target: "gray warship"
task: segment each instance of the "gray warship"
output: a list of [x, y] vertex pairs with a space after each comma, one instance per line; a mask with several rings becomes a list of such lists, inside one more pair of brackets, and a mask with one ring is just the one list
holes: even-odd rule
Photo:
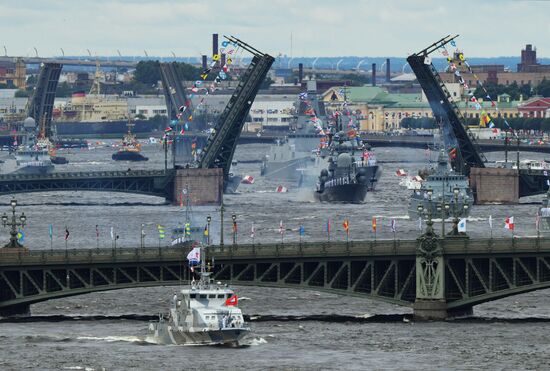
[[315, 157], [315, 152], [318, 148], [320, 143], [320, 139], [324, 137], [323, 128], [327, 121], [325, 108], [323, 102], [318, 101], [316, 80], [309, 80], [307, 83], [307, 88], [306, 92], [301, 93], [296, 104], [297, 115], [295, 121], [291, 126], [291, 133], [287, 136], [277, 140], [276, 144], [270, 147], [269, 153], [263, 157], [261, 168], [261, 174], [269, 179], [285, 181], [302, 181], [304, 170], [314, 163]]
[[352, 138], [342, 131], [330, 136], [328, 147], [321, 150], [321, 157], [328, 157], [328, 165], [327, 169], [322, 169], [320, 173], [314, 194], [315, 199], [322, 202], [333, 202], [362, 203], [364, 200], [369, 189], [373, 189], [380, 174], [380, 170], [376, 164], [376, 159], [366, 146], [358, 139]]
[[[433, 218], [442, 218], [446, 219], [452, 216], [461, 217], [467, 217], [474, 202], [473, 194], [469, 186], [468, 178], [461, 174], [454, 172], [449, 168], [448, 157], [445, 150], [440, 150], [437, 165], [433, 172], [431, 172], [418, 190], [414, 190], [411, 196], [408, 209], [408, 213], [411, 218], [417, 218], [420, 216], [418, 206], [421, 205], [423, 216], [430, 213]], [[437, 210], [438, 204], [441, 210]]]

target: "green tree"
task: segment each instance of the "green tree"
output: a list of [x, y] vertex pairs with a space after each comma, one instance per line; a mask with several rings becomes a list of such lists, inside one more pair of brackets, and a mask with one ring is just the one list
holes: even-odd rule
[[543, 78], [543, 79], [535, 89], [535, 94], [540, 95], [544, 97], [550, 97], [550, 80], [548, 80], [545, 78]]
[[134, 80], [141, 83], [150, 85], [155, 84], [161, 79], [160, 74], [160, 64], [158, 60], [156, 61], [141, 61], [137, 63], [136, 69], [134, 73]]
[[22, 90], [20, 89], [16, 91], [14, 95], [17, 99], [18, 98], [22, 97], [20, 98], [28, 97], [30, 96], [30, 92], [26, 90]]

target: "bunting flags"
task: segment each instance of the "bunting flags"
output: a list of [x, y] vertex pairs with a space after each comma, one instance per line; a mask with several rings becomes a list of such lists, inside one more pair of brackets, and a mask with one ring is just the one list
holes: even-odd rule
[[[455, 40], [452, 40], [449, 44], [455, 48], [455, 52], [460, 62], [464, 64], [467, 68], [469, 73], [471, 73], [476, 81], [477, 86], [482, 89], [486, 99], [490, 102], [491, 106], [497, 111], [499, 110], [497, 104], [490, 95], [483, 83], [475, 73], [466, 59], [463, 53], [458, 51]], [[451, 57], [447, 57], [449, 64], [449, 70], [453, 72], [458, 78], [461, 85], [463, 85], [464, 89], [468, 89], [469, 87], [465, 80], [461, 75], [459, 70], [456, 67]], [[475, 110], [480, 110], [482, 107], [475, 96], [473, 96], [473, 92], [469, 94], [473, 97], [470, 99], [474, 104]], [[503, 117], [503, 122], [512, 133], [517, 138], [517, 133], [513, 130], [505, 117]], [[445, 46], [439, 47], [439, 50], [444, 57], [450, 55]], [[488, 121], [484, 123], [490, 127], [490, 128], [494, 128], [494, 124], [490, 120], [490, 116]]]
[[[184, 229], [185, 233], [185, 237], [191, 237], [191, 226], [189, 222], [187, 222], [186, 224], [185, 222]], [[159, 230], [159, 235], [160, 233], [160, 228]], [[162, 231], [164, 234], [164, 229]], [[163, 236], [162, 238], [164, 238]]]

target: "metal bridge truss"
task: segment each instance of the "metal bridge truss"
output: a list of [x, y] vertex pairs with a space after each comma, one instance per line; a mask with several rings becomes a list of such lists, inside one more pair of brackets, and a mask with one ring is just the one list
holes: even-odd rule
[[171, 200], [173, 196], [173, 180], [174, 174], [173, 170], [166, 171], [150, 171], [133, 170], [129, 171], [115, 171], [97, 172], [53, 173], [45, 175], [34, 175], [26, 174], [0, 175], [0, 195], [21, 193], [55, 191], [100, 191], [134, 193], [158, 196]]
[[224, 189], [227, 184], [229, 176], [229, 172], [237, 141], [242, 131], [243, 126], [251, 106], [261, 85], [264, 81], [269, 70], [275, 59], [267, 54], [262, 53], [245, 43], [233, 37], [229, 37], [228, 40], [237, 44], [254, 55], [249, 66], [243, 75], [238, 85], [216, 124], [215, 132], [208, 140], [203, 150], [202, 155], [199, 161], [199, 167], [204, 168], [223, 168], [224, 178]]
[[[417, 268], [422, 266], [416, 240], [404, 241], [371, 241], [343, 243], [314, 243], [266, 245], [245, 245], [210, 248], [210, 255], [215, 257], [214, 279], [238, 285], [284, 287], [332, 292], [346, 295], [361, 296], [405, 306], [414, 307], [423, 293], [419, 293], [422, 272]], [[187, 248], [138, 248], [134, 249], [105, 249], [8, 252], [5, 248], [0, 251], [0, 315], [26, 311], [29, 304], [46, 300], [104, 290], [161, 285], [177, 285], [188, 282], [190, 275], [185, 259]], [[468, 312], [476, 304], [526, 292], [550, 287], [550, 239], [523, 238], [519, 239], [489, 239], [473, 241], [466, 239], [453, 239], [439, 240], [443, 254], [440, 263], [434, 260], [435, 270], [442, 268], [443, 300], [447, 313]]]
[[56, 63], [43, 63], [41, 65], [35, 90], [29, 102], [27, 109], [27, 115], [35, 119], [36, 123], [39, 124], [45, 119], [45, 133], [46, 137], [51, 137], [52, 133], [51, 124], [52, 114], [56, 91], [60, 75], [63, 65]]
[[[160, 72], [162, 81], [163, 91], [166, 102], [166, 104], [171, 120], [176, 120], [179, 113], [183, 114], [184, 121], [188, 122], [193, 110], [191, 101], [187, 96], [185, 88], [183, 84], [183, 79], [177, 68], [177, 64], [174, 62], [172, 63], [160, 63]], [[180, 107], [185, 107], [185, 109], [180, 110]]]
[[456, 36], [452, 38], [448, 36], [419, 52], [408, 57], [407, 61], [415, 74], [428, 100], [433, 112], [436, 122], [440, 122], [445, 126], [450, 127], [454, 136], [458, 142], [457, 157], [455, 161], [451, 161], [454, 170], [461, 172], [466, 175], [469, 175], [469, 168], [474, 167], [480, 168], [485, 167], [486, 158], [480, 150], [471, 132], [467, 129], [463, 115], [452, 99], [451, 95], [447, 89], [443, 81], [435, 68], [427, 58], [429, 54], [453, 40]]

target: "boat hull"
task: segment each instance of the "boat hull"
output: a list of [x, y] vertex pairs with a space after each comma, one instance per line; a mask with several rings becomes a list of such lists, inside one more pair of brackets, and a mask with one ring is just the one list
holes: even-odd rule
[[321, 202], [331, 202], [354, 203], [363, 203], [367, 194], [368, 188], [367, 184], [354, 183], [356, 184], [348, 184], [338, 185], [330, 187], [326, 187], [322, 192], [318, 190], [314, 192], [315, 199]]
[[236, 346], [241, 339], [250, 332], [250, 328], [230, 328], [214, 330], [206, 329], [203, 331], [181, 331], [173, 330], [171, 326], [164, 325], [157, 323], [150, 324], [149, 333], [151, 340], [158, 344], [169, 345], [234, 345]]
[[[70, 122], [55, 122], [56, 132], [59, 135], [94, 135], [99, 136], [107, 134], [125, 134], [128, 130], [127, 126], [128, 122], [127, 120], [117, 120], [119, 121], [97, 122], [78, 122], [74, 121]], [[132, 132], [137, 133], [149, 133], [155, 131], [156, 128], [153, 123], [147, 120], [137, 120], [131, 122], [135, 125], [132, 128]]]
[[140, 161], [148, 161], [148, 158], [140, 154], [141, 153], [126, 151], [122, 151], [115, 153], [112, 155], [112, 159], [116, 161], [131, 161], [135, 162]]

